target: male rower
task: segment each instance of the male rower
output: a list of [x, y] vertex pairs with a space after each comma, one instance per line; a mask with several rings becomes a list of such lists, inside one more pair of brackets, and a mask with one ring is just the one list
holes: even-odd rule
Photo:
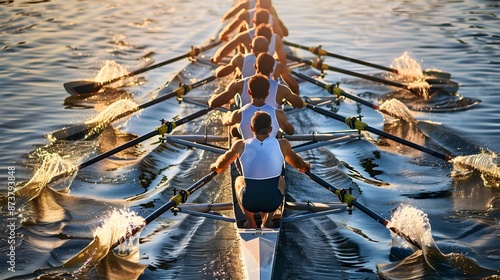
[[241, 135], [244, 140], [254, 136], [250, 128], [251, 119], [255, 112], [260, 111], [264, 111], [271, 115], [273, 124], [272, 130], [269, 135], [272, 137], [277, 137], [280, 133], [280, 129], [290, 135], [294, 134], [294, 129], [293, 125], [289, 123], [284, 111], [265, 103], [268, 96], [270, 87], [270, 81], [265, 75], [258, 74], [248, 78], [248, 93], [251, 98], [250, 102], [243, 106], [239, 109], [228, 113], [223, 117], [222, 123], [227, 126], [238, 125], [231, 130], [232, 137], [238, 137]]
[[226, 25], [224, 29], [220, 32], [219, 36], [219, 40], [224, 41], [229, 39], [229, 35], [235, 30], [244, 24], [247, 26], [246, 29], [253, 27], [252, 19], [256, 10], [260, 9], [264, 9], [268, 10], [270, 15], [269, 19], [269, 23], [272, 27], [275, 33], [276, 33], [282, 37], [288, 36], [288, 30], [281, 20], [280, 20], [272, 6], [271, 0], [257, 0], [256, 8], [249, 10], [241, 10], [231, 22]]
[[[270, 86], [266, 103], [276, 108], [280, 108], [286, 101], [294, 108], [302, 108], [305, 104], [298, 94], [293, 93], [299, 92], [298, 85], [294, 86], [294, 92], [289, 87], [283, 85], [272, 79], [269, 79]], [[240, 94], [242, 106], [250, 102], [250, 97], [248, 89], [249, 77], [231, 82], [223, 92], [217, 95], [212, 95], [208, 103], [209, 106], [213, 108], [220, 107], [229, 102], [238, 94]], [[257, 58], [255, 63], [256, 73], [270, 78], [275, 63], [274, 59], [268, 53], [261, 53]], [[288, 71], [284, 71], [282, 77], [283, 80], [293, 86], [296, 81], [291, 76]], [[283, 70], [278, 70], [274, 73], [279, 72]]]
[[272, 125], [271, 117], [267, 112], [259, 111], [254, 114], [252, 118], [250, 127], [253, 134], [252, 138], [245, 140], [237, 140], [228, 151], [222, 155], [210, 166], [211, 170], [221, 174], [232, 162], [239, 158], [243, 174], [237, 177], [235, 183], [235, 190], [238, 201], [245, 214], [247, 221], [246, 228], [257, 228], [254, 216], [254, 213], [261, 213], [262, 221], [261, 227], [272, 227], [272, 214], [276, 211], [283, 201], [285, 190], [285, 183], [282, 174], [283, 165], [285, 161], [302, 172], [306, 172], [311, 168], [309, 163], [304, 161], [301, 156], [295, 153], [287, 139], [278, 139], [271, 137]]
[[268, 50], [267, 52], [272, 55], [276, 55], [279, 61], [286, 64], [286, 54], [284, 50], [284, 45], [281, 37], [274, 32], [273, 32], [271, 27], [268, 23], [267, 19], [269, 15], [268, 11], [262, 9], [255, 13], [254, 21], [257, 27], [240, 32], [232, 39], [216, 51], [210, 60], [214, 63], [219, 63], [221, 59], [229, 55], [235, 49], [242, 45], [248, 53], [251, 51], [251, 44], [254, 37], [259, 36], [264, 36], [269, 42]]

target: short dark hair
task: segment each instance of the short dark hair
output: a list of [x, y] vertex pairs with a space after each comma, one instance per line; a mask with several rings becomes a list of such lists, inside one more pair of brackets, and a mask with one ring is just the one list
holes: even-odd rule
[[267, 112], [261, 111], [257, 111], [253, 116], [251, 120], [251, 124], [255, 132], [255, 134], [265, 134], [270, 133], [272, 124], [271, 117]]
[[260, 25], [258, 24], [265, 23], [265, 24], [269, 23], [269, 18], [270, 14], [268, 10], [262, 8], [258, 8], [255, 13], [254, 16], [253, 20], [255, 21], [255, 25]]
[[270, 84], [268, 77], [265, 76], [261, 74], [256, 74], [249, 79], [248, 83], [248, 87], [250, 91], [253, 98], [266, 98], [269, 92]]
[[270, 54], [266, 53], [261, 53], [256, 57], [257, 72], [266, 76], [268, 76], [272, 73], [275, 62], [275, 60]]
[[255, 36], [263, 36], [270, 42], [271, 42], [272, 36], [272, 30], [270, 25], [268, 24], [262, 23], [258, 25], [255, 30]]

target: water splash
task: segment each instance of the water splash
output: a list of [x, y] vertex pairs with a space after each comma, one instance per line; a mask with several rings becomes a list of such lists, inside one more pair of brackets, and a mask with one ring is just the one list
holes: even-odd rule
[[[124, 238], [134, 233], [134, 229], [139, 229], [145, 225], [145, 220], [132, 211], [121, 209], [114, 209], [109, 213], [107, 214], [101, 225], [94, 230], [94, 240], [74, 257], [65, 263], [64, 267], [80, 266], [80, 269], [94, 265], [106, 256], [115, 243], [119, 242], [118, 251], [121, 254], [137, 250], [138, 242], [132, 237], [125, 239]], [[133, 248], [128, 246], [134, 246]]]
[[[114, 78], [126, 75], [128, 73], [127, 69], [123, 66], [119, 65], [118, 63], [113, 60], [105, 60], [104, 65], [103, 65], [94, 79], [94, 81], [101, 83], [105, 82]], [[126, 85], [126, 79], [122, 80], [121, 81], [122, 85]]]
[[427, 214], [420, 210], [408, 205], [401, 205], [394, 210], [393, 214], [391, 219], [387, 225], [388, 228], [395, 228], [400, 232], [405, 234], [408, 238], [414, 241], [418, 244], [420, 248], [424, 248], [429, 247], [434, 245], [434, 241], [431, 234], [431, 226]]
[[66, 176], [76, 171], [76, 166], [67, 160], [62, 158], [60, 155], [52, 153], [48, 153], [43, 155], [42, 154], [43, 159], [42, 163], [30, 181], [16, 190], [16, 195], [20, 198], [24, 199], [28, 201], [33, 199], [37, 197], [46, 185], [58, 179]]
[[85, 137], [88, 138], [93, 135], [97, 133], [110, 123], [117, 119], [121, 118], [123, 116], [129, 115], [134, 112], [138, 110], [138, 105], [135, 101], [128, 99], [123, 99], [113, 103], [93, 118], [84, 123], [94, 126]]
[[412, 57], [408, 51], [405, 51], [401, 56], [396, 58], [391, 65], [391, 67], [397, 70], [399, 74], [390, 73], [387, 78], [391, 80], [396, 80], [405, 82], [409, 82], [408, 87], [413, 90], [411, 91], [418, 92], [423, 98], [428, 99], [428, 90], [430, 86], [424, 79], [423, 71], [419, 63]]
[[411, 255], [398, 262], [387, 264], [377, 264], [378, 275], [385, 279], [432, 278], [469, 279], [471, 277], [478, 279], [485, 277], [498, 276], [499, 270], [493, 270], [481, 267], [475, 261], [460, 253], [455, 253], [443, 254], [436, 244], [431, 234], [431, 227], [427, 215], [422, 211], [407, 205], [400, 205], [394, 212], [392, 217], [387, 226], [389, 228], [394, 228], [407, 235], [408, 238], [418, 243], [422, 250], [417, 250]]
[[393, 78], [402, 80], [410, 82], [413, 81], [423, 79], [424, 77], [422, 69], [419, 63], [412, 57], [408, 51], [405, 51], [401, 56], [396, 58], [390, 66], [395, 69], [398, 70], [398, 74], [393, 74]]
[[385, 112], [389, 115], [405, 121], [410, 124], [418, 125], [417, 124], [417, 120], [415, 119], [407, 106], [397, 99], [393, 98], [394, 99], [387, 100], [379, 107], [381, 111]]
[[463, 156], [459, 156], [455, 157], [452, 161], [454, 165], [454, 175], [465, 172], [470, 171], [470, 169], [476, 170], [480, 172], [484, 175], [490, 176], [496, 178], [500, 178], [500, 168], [496, 162], [497, 156], [495, 153], [490, 153], [484, 152], [479, 154]]

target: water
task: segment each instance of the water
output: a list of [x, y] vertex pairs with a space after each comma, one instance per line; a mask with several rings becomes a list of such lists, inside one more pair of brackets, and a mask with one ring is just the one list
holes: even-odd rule
[[[0, 278], [92, 278], [191, 279], [237, 279], [242, 278], [235, 232], [230, 224], [166, 213], [143, 229], [138, 246], [118, 249], [97, 264], [82, 259], [75, 267], [60, 267], [93, 241], [94, 235], [104, 222], [118, 213], [134, 219], [127, 208], [143, 218], [170, 199], [173, 187], [184, 188], [205, 175], [216, 154], [170, 144], [156, 145], [157, 136], [42, 187], [48, 178], [154, 129], [161, 119], [181, 118], [199, 110], [197, 106], [170, 100], [104, 126], [99, 137], [90, 137], [84, 141], [51, 142], [45, 136], [64, 127], [87, 122], [104, 114], [112, 103], [120, 109], [134, 108], [177, 86], [177, 82], [190, 83], [209, 76], [210, 67], [187, 67], [187, 61], [181, 61], [139, 75], [138, 79], [124, 81], [125, 87], [86, 99], [70, 97], [61, 85], [66, 82], [84, 79], [102, 79], [175, 57], [205, 43], [220, 26], [220, 18], [233, 1], [220, 1], [2, 1], [0, 11], [1, 134], [2, 194], [5, 200], [11, 183], [24, 184], [31, 180], [33, 191], [15, 197], [16, 208], [23, 206], [21, 213], [8, 213], [8, 204], [3, 199], [0, 259]], [[290, 31], [289, 41], [310, 46], [320, 45], [329, 51], [383, 65], [398, 66], [409, 55], [423, 69], [437, 69], [451, 74], [452, 80], [460, 84], [458, 97], [444, 95], [426, 102], [410, 94], [388, 93], [395, 89], [330, 71], [324, 78], [327, 83], [341, 82], [342, 88], [380, 105], [395, 96], [410, 108], [421, 109], [410, 116], [396, 103], [384, 107], [405, 114], [406, 124], [346, 99], [338, 113], [348, 117], [360, 113], [370, 125], [452, 157], [450, 162], [388, 140], [380, 142], [355, 141], [302, 153], [313, 165], [313, 171], [338, 187], [353, 187], [358, 201], [390, 221], [392, 213], [403, 215], [402, 230], [408, 235], [408, 224], [414, 225], [416, 237], [424, 239], [424, 250], [416, 250], [360, 210], [285, 225], [278, 252], [275, 279], [334, 279], [481, 278], [500, 274], [498, 166], [496, 155], [500, 150], [498, 88], [500, 84], [500, 30], [498, 1], [334, 1], [274, 1], [274, 5]], [[336, 197], [300, 173], [291, 172], [289, 198], [301, 201], [337, 201]], [[341, 123], [308, 110], [288, 112], [299, 133], [324, 132], [347, 128]], [[190, 198], [192, 202], [230, 201], [230, 191], [218, 187], [229, 182], [226, 176], [218, 177]], [[178, 128], [174, 134], [219, 134], [219, 113], [210, 113], [208, 118], [194, 120]], [[428, 110], [455, 100], [450, 109], [460, 103], [459, 96], [482, 99], [482, 103], [466, 110], [450, 111]], [[328, 65], [384, 77], [381, 71], [327, 57]], [[187, 96], [206, 95], [222, 88], [227, 80], [201, 87]], [[301, 93], [311, 97], [328, 95], [312, 84], [301, 84]], [[183, 74], [160, 93], [177, 72], [185, 68]], [[15, 252], [15, 272], [9, 271], [11, 255]], [[300, 50], [299, 56], [312, 58], [312, 54]], [[16, 240], [15, 250], [8, 248], [10, 240]], [[119, 232], [110, 230], [106, 239]], [[107, 251], [100, 248], [94, 255]]]

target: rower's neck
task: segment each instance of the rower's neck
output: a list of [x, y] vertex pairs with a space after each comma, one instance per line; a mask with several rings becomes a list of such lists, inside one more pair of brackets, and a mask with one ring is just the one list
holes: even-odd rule
[[252, 99], [251, 103], [253, 106], [260, 107], [266, 104], [265, 101], [265, 99], [259, 98], [255, 98], [253, 99]]

